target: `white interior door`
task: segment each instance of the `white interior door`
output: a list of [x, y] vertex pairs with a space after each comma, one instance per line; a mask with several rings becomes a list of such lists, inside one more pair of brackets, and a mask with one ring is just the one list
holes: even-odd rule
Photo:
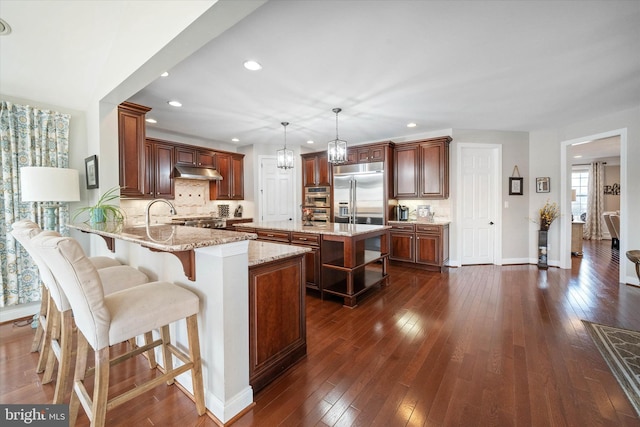
[[477, 148], [468, 146], [461, 148], [461, 204], [460, 208], [462, 220], [461, 227], [462, 244], [461, 265], [476, 264], [495, 264], [495, 240], [497, 227], [496, 222], [496, 188], [498, 164], [498, 150], [494, 148]]
[[260, 221], [275, 221], [290, 220], [294, 218], [293, 212], [294, 202], [294, 192], [293, 169], [279, 169], [276, 165], [276, 158], [264, 156], [260, 162], [260, 190], [259, 194], [260, 216]]

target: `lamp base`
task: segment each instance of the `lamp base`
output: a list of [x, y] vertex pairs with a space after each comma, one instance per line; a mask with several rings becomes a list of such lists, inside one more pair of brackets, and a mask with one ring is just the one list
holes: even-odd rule
[[57, 211], [61, 204], [53, 203], [48, 203], [43, 205], [44, 213], [44, 218], [45, 222], [44, 227], [46, 230], [57, 231], [57, 217], [58, 219]]

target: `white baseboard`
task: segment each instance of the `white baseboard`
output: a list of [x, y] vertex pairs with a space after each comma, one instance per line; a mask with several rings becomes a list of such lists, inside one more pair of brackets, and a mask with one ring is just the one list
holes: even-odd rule
[[626, 276], [625, 279], [625, 283], [628, 284], [636, 286], [640, 286], [640, 282], [636, 276]]
[[530, 259], [528, 258], [509, 258], [507, 259], [502, 259], [502, 265], [525, 264], [531, 264]]
[[0, 308], [0, 323], [3, 323], [31, 316], [39, 312], [41, 303], [38, 300], [37, 302], [33, 302], [6, 307]]

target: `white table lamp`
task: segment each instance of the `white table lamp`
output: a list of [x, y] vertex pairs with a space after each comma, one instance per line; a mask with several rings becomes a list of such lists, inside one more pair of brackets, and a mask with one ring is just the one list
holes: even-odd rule
[[65, 168], [45, 167], [21, 167], [20, 173], [21, 200], [24, 202], [44, 202], [43, 207], [45, 211], [45, 229], [50, 230], [56, 230], [57, 220], [56, 210], [60, 207], [60, 202], [80, 201], [79, 190], [79, 175], [77, 170]]

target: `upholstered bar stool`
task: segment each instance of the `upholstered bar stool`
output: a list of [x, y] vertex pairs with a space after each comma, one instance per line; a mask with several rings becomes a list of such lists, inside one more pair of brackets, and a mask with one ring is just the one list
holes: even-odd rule
[[[79, 244], [73, 238], [48, 236], [41, 233], [32, 240], [34, 247], [46, 261], [54, 276], [66, 295], [72, 308], [78, 330], [78, 341], [76, 363], [70, 407], [70, 425], [75, 425], [78, 409], [81, 404], [91, 421], [91, 426], [105, 426], [106, 412], [166, 381], [170, 385], [178, 375], [190, 370], [197, 413], [202, 416], [205, 412], [197, 318], [199, 299], [193, 292], [168, 282], [151, 282], [107, 295], [103, 292], [103, 284], [97, 270], [87, 258]], [[110, 346], [156, 329], [160, 329], [160, 339], [120, 356], [113, 364], [115, 368], [120, 361], [154, 347], [161, 346], [165, 373], [109, 399]], [[189, 355], [170, 343], [169, 324], [186, 319]], [[95, 356], [95, 367], [87, 370], [87, 358], [89, 345], [93, 348]], [[85, 380], [92, 372], [95, 376], [92, 397], [87, 391]], [[178, 367], [173, 366], [172, 355], [184, 363]]]
[[[60, 236], [57, 232], [49, 231], [42, 231], [37, 224], [30, 221], [14, 225], [11, 233], [23, 246], [34, 260], [39, 269], [41, 278], [48, 295], [47, 316], [42, 319], [43, 331], [43, 341], [37, 371], [44, 372], [42, 383], [46, 384], [52, 381], [56, 360], [58, 364], [58, 370], [53, 403], [62, 403], [66, 392], [69, 379], [72, 348], [73, 321], [69, 302], [54, 278], [45, 262], [31, 244], [32, 238], [40, 234], [52, 236]], [[148, 277], [138, 270], [128, 266], [118, 264], [97, 270], [105, 285], [105, 292], [110, 293], [149, 282]], [[109, 265], [108, 257], [99, 257], [95, 259], [88, 259], [94, 267]], [[148, 351], [150, 367], [155, 367], [155, 357], [152, 351]], [[145, 337], [147, 342], [152, 341], [151, 334]]]
[[[42, 283], [41, 294], [41, 304], [37, 319], [38, 321], [35, 335], [32, 343], [31, 352], [35, 352], [40, 351], [42, 345], [44, 328], [46, 325], [46, 319], [49, 300], [49, 292], [46, 286]], [[91, 262], [95, 265], [97, 269], [122, 265], [118, 260], [105, 256], [89, 257]], [[38, 224], [30, 220], [25, 219], [15, 222], [12, 226], [13, 230], [21, 229], [22, 230], [34, 230], [41, 231]], [[44, 369], [44, 359], [40, 358], [43, 362], [39, 364], [37, 371], [39, 374]], [[14, 235], [18, 241], [24, 246], [23, 242]], [[25, 246], [25, 250], [31, 255]]]

